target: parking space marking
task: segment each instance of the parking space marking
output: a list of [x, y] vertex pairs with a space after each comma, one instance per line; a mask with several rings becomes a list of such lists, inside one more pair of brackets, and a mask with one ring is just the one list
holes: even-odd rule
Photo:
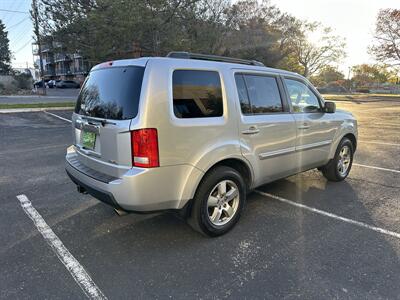
[[24, 211], [33, 222], [37, 229], [66, 268], [88, 298], [93, 299], [107, 299], [107, 298], [98, 287], [91, 278], [84, 268], [69, 251], [58, 237], [48, 225], [40, 214], [33, 206], [30, 200], [23, 194], [17, 196]]
[[394, 237], [400, 239], [400, 233], [399, 233], [374, 226], [358, 221], [344, 217], [325, 211], [312, 207], [284, 198], [279, 196], [264, 192], [257, 190], [253, 191], [263, 196], [271, 198], [290, 205], [307, 210], [313, 213], [321, 215], [332, 218], [338, 220], [361, 227], [377, 232]]
[[71, 123], [72, 121], [67, 119], [55, 114], [45, 111], [42, 111], [45, 113], [53, 116], [60, 119], [68, 122]]
[[361, 167], [373, 169], [384, 171], [392, 172], [396, 173], [400, 173], [400, 170], [391, 169], [379, 167], [366, 165], [355, 163], [352, 164], [359, 167]]
[[400, 126], [400, 123], [376, 123], [376, 125], [391, 126]]
[[400, 146], [400, 144], [393, 143], [381, 142], [367, 141], [361, 140], [357, 142], [362, 143], [372, 144], [383, 145], [396, 146]]
[[389, 125], [381, 125], [375, 124], [371, 124], [369, 125], [360, 125], [359, 128], [361, 128], [366, 129], [364, 128], [373, 129], [371, 128], [375, 129], [377, 128], [380, 129], [398, 129], [398, 127], [397, 126]]

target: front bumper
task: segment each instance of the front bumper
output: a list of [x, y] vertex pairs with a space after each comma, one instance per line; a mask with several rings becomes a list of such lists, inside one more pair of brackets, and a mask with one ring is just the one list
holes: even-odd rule
[[179, 165], [145, 169], [146, 168], [130, 168], [124, 175], [119, 178], [114, 178], [91, 169], [85, 166], [80, 167], [73, 161], [77, 159], [77, 152], [69, 152], [66, 157], [66, 172], [74, 183], [82, 187], [90, 194], [101, 201], [110, 205], [116, 208], [128, 211], [145, 212], [172, 209], [180, 209], [193, 197], [196, 187], [202, 176], [203, 172], [193, 166], [187, 165]]

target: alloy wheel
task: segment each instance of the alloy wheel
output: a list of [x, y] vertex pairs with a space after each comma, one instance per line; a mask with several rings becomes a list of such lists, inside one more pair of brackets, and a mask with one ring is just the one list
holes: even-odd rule
[[239, 190], [237, 186], [233, 181], [229, 180], [223, 180], [216, 185], [212, 190], [208, 197], [207, 204], [208, 217], [211, 223], [215, 226], [221, 226], [226, 224], [234, 217], [238, 210], [239, 205], [240, 195]]

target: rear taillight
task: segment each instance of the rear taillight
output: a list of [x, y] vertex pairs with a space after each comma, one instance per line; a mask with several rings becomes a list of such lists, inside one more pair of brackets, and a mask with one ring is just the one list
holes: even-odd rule
[[155, 167], [159, 167], [158, 139], [157, 133], [157, 129], [151, 128], [146, 129], [142, 129], [131, 131], [131, 141], [132, 161], [132, 165], [138, 167], [150, 168]]

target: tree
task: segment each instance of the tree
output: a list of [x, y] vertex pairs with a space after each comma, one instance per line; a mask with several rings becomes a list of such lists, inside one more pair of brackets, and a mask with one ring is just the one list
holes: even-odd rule
[[301, 22], [297, 19], [289, 15], [282, 12], [268, 1], [244, 0], [246, 1], [239, 1], [235, 4], [231, 6], [227, 12], [227, 25], [230, 29], [229, 35], [226, 41], [226, 50], [224, 55], [236, 56], [241, 58], [258, 60], [271, 67], [277, 67], [281, 61], [288, 57], [293, 51], [293, 40], [302, 36], [301, 27]]
[[0, 21], [0, 74], [10, 74], [11, 70], [11, 53], [9, 47], [9, 41], [7, 32], [5, 29], [5, 25], [3, 24], [1, 20]]
[[[340, 62], [345, 55], [344, 49], [345, 45], [344, 39], [338, 36], [334, 35], [331, 28], [321, 28], [321, 25], [317, 23], [309, 23], [304, 25], [304, 35], [295, 40], [294, 55], [302, 69], [303, 76], [308, 77], [312, 76], [323, 68], [334, 63]], [[311, 41], [311, 37], [315, 35], [320, 36], [315, 42]]]
[[381, 9], [377, 17], [374, 40], [375, 44], [370, 47], [370, 52], [375, 56], [378, 61], [392, 65], [400, 65], [400, 9]]
[[311, 77], [310, 79], [315, 85], [320, 86], [324, 86], [327, 84], [334, 82], [343, 81], [345, 77], [346, 76], [334, 67], [328, 65], [323, 68], [317, 75]]
[[78, 51], [93, 64], [103, 61], [131, 57], [133, 48], [140, 49], [140, 55], [164, 55], [170, 51], [177, 50], [229, 56], [260, 61], [268, 66], [282, 68], [308, 75], [314, 74], [321, 68], [330, 63], [338, 61], [342, 55], [342, 40], [325, 30], [321, 39], [323, 45], [313, 44], [308, 39], [308, 34], [318, 30], [316, 25], [312, 26], [280, 10], [268, 0], [241, 0], [235, 1], [223, 0], [56, 0], [38, 0], [41, 18], [40, 25], [42, 34], [49, 43], [55, 41], [60, 42], [66, 52], [71, 53]]
[[392, 81], [395, 81], [396, 76], [396, 72], [394, 70], [390, 70], [386, 65], [380, 65], [376, 64], [372, 65], [366, 64], [360, 64], [362, 65], [357, 65], [352, 68], [353, 76], [351, 80], [358, 86], [370, 86], [374, 84], [384, 83]]
[[180, 50], [221, 55], [226, 55], [259, 60], [270, 66], [278, 66], [293, 50], [292, 41], [301, 34], [301, 22], [292, 16], [283, 13], [268, 1], [244, 0], [232, 4], [229, 0], [68, 0], [38, 0], [41, 18], [40, 22], [41, 32], [48, 35], [49, 41], [55, 40], [61, 43], [67, 52], [74, 52], [78, 50], [87, 58], [95, 63], [109, 59], [130, 57], [129, 49], [136, 45], [147, 53], [154, 55], [163, 55], [172, 50]]
[[122, 0], [40, 0], [40, 7], [42, 18], [40, 23], [43, 33], [48, 34], [49, 38], [61, 43], [67, 52], [73, 53], [78, 50], [94, 64], [109, 59], [131, 57], [132, 50], [137, 46], [146, 52], [156, 55], [164, 54], [176, 45], [183, 45], [186, 37], [187, 29], [192, 23], [185, 24], [183, 16], [187, 16], [191, 10], [199, 11], [198, 4], [201, 0], [132, 0], [128, 1]]

